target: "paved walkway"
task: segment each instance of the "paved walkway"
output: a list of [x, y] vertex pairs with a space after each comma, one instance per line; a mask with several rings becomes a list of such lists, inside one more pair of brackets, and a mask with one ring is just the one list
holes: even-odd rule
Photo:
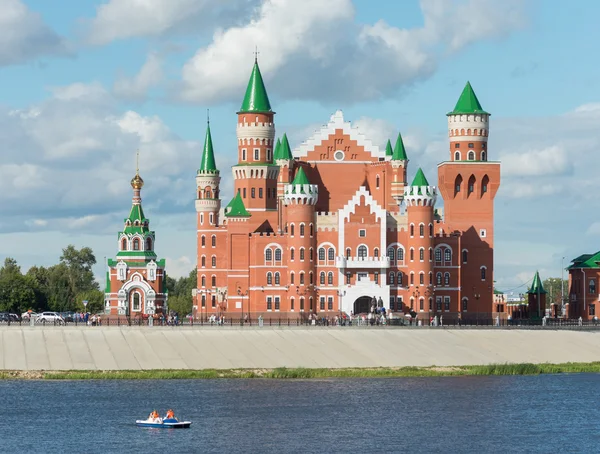
[[431, 329], [405, 330], [397, 329], [299, 328], [187, 329], [183, 328], [85, 327], [5, 327], [0, 327], [0, 369], [9, 370], [129, 370], [152, 369], [207, 369], [299, 367], [314, 368], [427, 366], [447, 366], [504, 363], [552, 363], [600, 361], [600, 331], [517, 330], [513, 329], [459, 330]]

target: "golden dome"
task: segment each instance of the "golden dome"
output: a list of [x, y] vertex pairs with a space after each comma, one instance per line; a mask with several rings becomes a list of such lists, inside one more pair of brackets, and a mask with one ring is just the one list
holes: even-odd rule
[[140, 177], [139, 173], [136, 173], [136, 174], [132, 180], [131, 181], [131, 185], [133, 189], [140, 189], [143, 187], [144, 183], [143, 179]]

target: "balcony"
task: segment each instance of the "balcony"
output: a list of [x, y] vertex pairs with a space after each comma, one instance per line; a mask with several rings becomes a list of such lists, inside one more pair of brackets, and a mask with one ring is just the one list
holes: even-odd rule
[[390, 267], [390, 261], [389, 257], [351, 257], [347, 258], [342, 256], [336, 256], [336, 268], [345, 268], [349, 269], [356, 268], [373, 268], [377, 269]]

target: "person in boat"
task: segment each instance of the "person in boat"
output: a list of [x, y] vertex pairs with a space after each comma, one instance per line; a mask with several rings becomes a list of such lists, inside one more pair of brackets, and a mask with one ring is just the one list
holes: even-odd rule
[[155, 419], [159, 418], [159, 415], [157, 411], [155, 410], [149, 415], [149, 419]]
[[174, 413], [172, 409], [169, 409], [166, 414], [166, 418], [164, 419], [173, 419], [175, 418]]

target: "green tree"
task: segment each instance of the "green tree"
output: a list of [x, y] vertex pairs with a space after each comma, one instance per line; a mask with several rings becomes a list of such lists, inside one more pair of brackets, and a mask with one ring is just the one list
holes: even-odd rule
[[[547, 293], [546, 300], [548, 308], [552, 303], [556, 304], [561, 305], [561, 299], [562, 291], [564, 288], [564, 303], [568, 302], [567, 301], [568, 295], [568, 280], [561, 281], [561, 280], [561, 278], [548, 278], [543, 281], [543, 286]], [[561, 288], [561, 282], [564, 284]]]
[[[99, 290], [88, 290], [77, 295], [76, 300], [77, 301], [75, 311], [84, 311], [84, 309], [91, 313], [102, 313], [104, 310], [104, 293]], [[88, 306], [84, 308], [83, 301], [88, 301], [87, 305]]]
[[72, 281], [69, 276], [69, 268], [63, 263], [51, 266], [48, 270], [48, 281], [46, 289], [46, 295], [49, 309], [55, 311], [70, 311], [75, 310], [77, 306], [75, 299], [76, 293], [72, 287]]
[[33, 288], [35, 296], [35, 302], [28, 309], [32, 309], [38, 312], [42, 312], [48, 308], [48, 299], [49, 273], [47, 268], [43, 267], [33, 266], [27, 272], [26, 276], [28, 276], [33, 284]]
[[6, 258], [3, 266], [0, 270], [0, 310], [20, 314], [32, 306], [35, 302], [34, 282], [31, 278], [22, 275], [20, 268], [17, 263], [13, 258]]
[[70, 308], [66, 310], [74, 310], [77, 306], [76, 295], [85, 292], [93, 290], [99, 290], [99, 284], [95, 279], [92, 270], [92, 266], [96, 263], [96, 259], [91, 248], [85, 246], [78, 251], [73, 245], [69, 245], [63, 250], [58, 267], [62, 266], [65, 271], [65, 278], [68, 280], [69, 290], [68, 294], [61, 294], [69, 299], [64, 303]]

